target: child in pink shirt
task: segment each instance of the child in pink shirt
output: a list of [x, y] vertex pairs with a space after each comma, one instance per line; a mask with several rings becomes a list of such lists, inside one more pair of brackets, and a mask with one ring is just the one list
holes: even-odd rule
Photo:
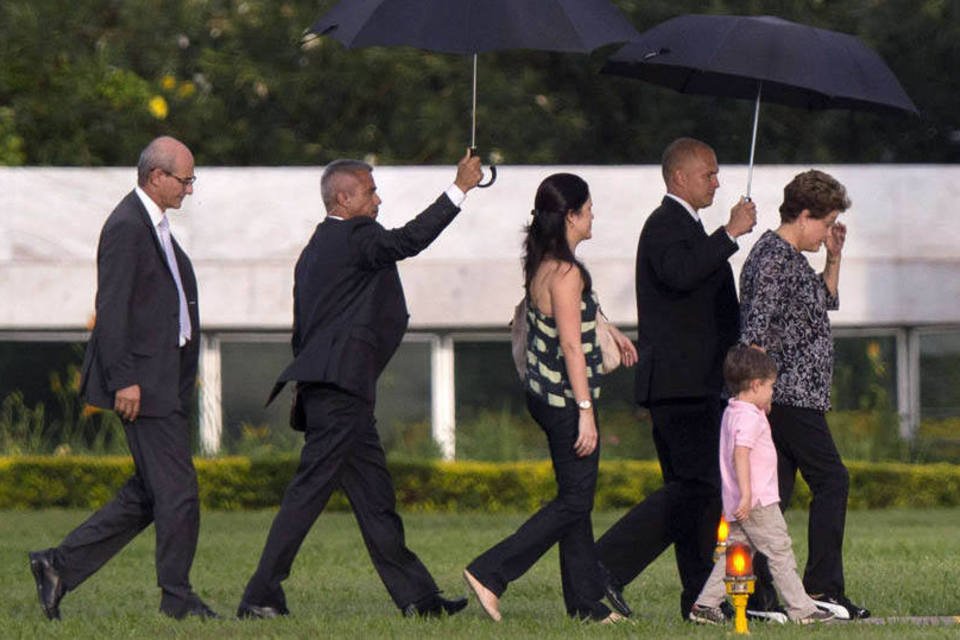
[[[728, 543], [746, 542], [755, 550], [767, 555], [774, 583], [786, 607], [787, 615], [792, 621], [804, 624], [832, 619], [834, 614], [819, 609], [806, 592], [796, 570], [796, 563], [786, 523], [779, 507], [777, 468], [777, 455], [766, 414], [770, 409], [777, 369], [773, 359], [760, 349], [737, 344], [728, 353], [724, 363], [724, 377], [729, 390], [733, 395], [722, 417], [720, 441], [720, 466], [722, 485], [723, 512], [730, 525]], [[722, 624], [726, 619], [719, 606], [725, 599], [724, 577], [725, 563], [721, 558], [716, 564], [688, 616], [691, 621], [707, 624]]]

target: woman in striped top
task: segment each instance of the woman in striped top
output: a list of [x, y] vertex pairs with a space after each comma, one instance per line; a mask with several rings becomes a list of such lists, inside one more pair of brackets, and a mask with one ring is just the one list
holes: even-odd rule
[[[604, 622], [617, 622], [621, 617], [601, 602], [605, 592], [595, 555], [591, 516], [599, 459], [599, 448], [595, 402], [599, 397], [602, 358], [596, 334], [597, 301], [592, 289], [590, 273], [574, 254], [579, 243], [591, 237], [593, 216], [588, 184], [576, 175], [561, 173], [546, 177], [537, 191], [532, 221], [527, 228], [524, 263], [528, 329], [526, 389], [528, 411], [546, 434], [558, 486], [557, 497], [528, 519], [517, 531], [472, 561], [464, 575], [483, 608], [495, 620], [500, 621], [499, 600], [509, 583], [521, 576], [555, 543], [559, 543], [563, 596], [569, 616]], [[628, 338], [611, 326], [625, 365], [632, 366], [638, 357], [634, 346]]]

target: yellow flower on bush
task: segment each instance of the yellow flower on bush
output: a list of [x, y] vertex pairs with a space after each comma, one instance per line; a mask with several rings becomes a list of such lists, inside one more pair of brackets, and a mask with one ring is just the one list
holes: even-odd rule
[[100, 408], [90, 404], [84, 404], [84, 405], [81, 411], [81, 415], [83, 418], [87, 418], [103, 413], [103, 410]]
[[163, 120], [167, 117], [169, 110], [167, 102], [162, 96], [156, 95], [149, 100], [147, 107], [150, 113], [157, 119]]
[[165, 90], [171, 90], [175, 88], [177, 83], [175, 77], [169, 74], [162, 76], [161, 83], [161, 87]]
[[196, 85], [191, 81], [184, 81], [178, 88], [177, 92], [177, 96], [182, 99], [188, 98], [192, 96], [196, 91]]

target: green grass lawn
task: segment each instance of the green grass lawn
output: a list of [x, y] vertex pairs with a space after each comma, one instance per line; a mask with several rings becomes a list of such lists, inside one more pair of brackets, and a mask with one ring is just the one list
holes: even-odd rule
[[[575, 623], [564, 616], [555, 549], [508, 590], [500, 602], [505, 621], [500, 626], [487, 619], [475, 601], [461, 615], [441, 620], [402, 620], [373, 570], [352, 517], [342, 513], [323, 514], [309, 536], [285, 585], [292, 616], [272, 621], [171, 621], [158, 614], [159, 592], [155, 585], [151, 528], [62, 603], [63, 620], [54, 624], [42, 618], [27, 560], [27, 551], [54, 545], [88, 513], [50, 510], [38, 512], [0, 512], [0, 638], [363, 638], [471, 638], [621, 637], [630, 638], [728, 637], [729, 630], [700, 627], [680, 621], [678, 611], [679, 586], [671, 551], [665, 554], [625, 591], [637, 614], [634, 622], [613, 627]], [[960, 510], [857, 511], [849, 513], [846, 543], [846, 575], [849, 595], [881, 616], [960, 615]], [[204, 512], [199, 547], [192, 576], [195, 588], [216, 611], [232, 617], [245, 582], [254, 568], [273, 512]], [[465, 563], [520, 525], [523, 515], [405, 515], [409, 545], [420, 555], [447, 594], [465, 594], [461, 573]], [[845, 623], [818, 627], [772, 626], [751, 624], [753, 637], [960, 638], [960, 626], [924, 627], [902, 624], [879, 626]], [[805, 514], [793, 511], [788, 518], [801, 564], [805, 557]], [[595, 514], [595, 531], [603, 532], [619, 514], [610, 512]]]

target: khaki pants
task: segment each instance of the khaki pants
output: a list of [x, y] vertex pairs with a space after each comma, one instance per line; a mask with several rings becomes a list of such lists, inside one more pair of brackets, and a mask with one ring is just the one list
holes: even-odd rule
[[[760, 552], [767, 556], [774, 584], [784, 604], [789, 618], [795, 620], [808, 616], [817, 610], [815, 603], [807, 594], [797, 573], [797, 566], [786, 524], [777, 502], [770, 505], [751, 509], [749, 516], [744, 522], [730, 522], [728, 543], [747, 542], [755, 552]], [[726, 568], [725, 561], [722, 557], [715, 565], [697, 600], [697, 604], [714, 608], [719, 606], [725, 598], [725, 586], [723, 580]]]

